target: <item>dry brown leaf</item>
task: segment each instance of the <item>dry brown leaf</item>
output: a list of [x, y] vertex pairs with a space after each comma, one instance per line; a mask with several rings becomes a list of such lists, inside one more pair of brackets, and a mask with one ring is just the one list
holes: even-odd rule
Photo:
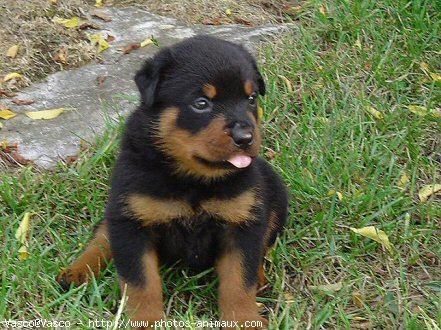
[[0, 90], [0, 96], [10, 97], [14, 97], [18, 94], [17, 93], [11, 92], [1, 89]]
[[93, 22], [89, 21], [84, 21], [86, 22], [82, 22], [79, 26], [79, 29], [82, 30], [89, 28], [92, 29], [98, 30], [102, 30], [102, 28], [97, 24]]
[[107, 78], [107, 76], [103, 75], [98, 75], [96, 79], [97, 83], [99, 86], [102, 85]]
[[123, 48], [122, 49], [122, 50], [124, 54], [128, 54], [132, 52], [132, 51], [137, 49], [140, 48], [140, 44], [132, 44], [127, 46]]
[[292, 6], [286, 5], [282, 7], [283, 14], [284, 13], [291, 16], [297, 16], [303, 12], [304, 10], [304, 8], [303, 7], [299, 5], [300, 6]]
[[19, 45], [14, 45], [12, 46], [7, 50], [6, 55], [8, 57], [12, 59], [13, 59], [17, 56], [19, 48]]
[[91, 15], [100, 19], [106, 22], [108, 22], [112, 21], [112, 17], [104, 12], [104, 11], [97, 9], [93, 9], [91, 13]]
[[110, 42], [114, 41], [115, 39], [116, 38], [112, 35], [108, 34], [106, 38], [107, 41]]
[[62, 64], [67, 64], [67, 52], [65, 48], [63, 47], [57, 51], [52, 58], [55, 62], [64, 63]]
[[206, 25], [210, 25], [215, 26], [222, 25], [223, 23], [221, 18], [215, 18], [211, 19], [207, 19], [202, 21], [202, 24]]
[[29, 105], [34, 103], [34, 101], [32, 100], [26, 100], [16, 99], [12, 99], [11, 102], [17, 105]]
[[253, 26], [252, 22], [242, 17], [234, 17], [234, 20], [236, 23], [248, 26]]
[[5, 152], [6, 153], [10, 153], [16, 151], [17, 151], [18, 147], [17, 143], [9, 143], [8, 141], [4, 140], [2, 141], [0, 141], [0, 147], [1, 151]]
[[68, 165], [68, 166], [73, 164], [74, 163], [78, 160], [78, 156], [68, 156], [66, 159], [66, 165]]

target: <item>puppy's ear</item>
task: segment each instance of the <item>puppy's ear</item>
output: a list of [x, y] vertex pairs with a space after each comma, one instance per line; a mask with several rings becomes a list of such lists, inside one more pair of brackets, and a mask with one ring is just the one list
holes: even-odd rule
[[142, 102], [147, 108], [151, 107], [154, 103], [156, 90], [161, 78], [163, 72], [168, 65], [169, 61], [168, 62], [169, 56], [167, 50], [163, 50], [152, 59], [145, 62], [143, 66], [136, 74], [134, 79], [137, 86], [140, 92]]

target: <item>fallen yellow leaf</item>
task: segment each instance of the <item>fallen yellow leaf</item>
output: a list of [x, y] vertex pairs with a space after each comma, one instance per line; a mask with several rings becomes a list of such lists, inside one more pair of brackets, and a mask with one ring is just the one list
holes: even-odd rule
[[109, 48], [110, 46], [110, 45], [101, 34], [97, 33], [96, 33], [92, 35], [90, 34], [86, 34], [89, 40], [93, 46], [96, 45], [98, 45], [98, 52], [101, 52]]
[[384, 118], [383, 114], [374, 108], [375, 107], [370, 106], [366, 106], [366, 108], [365, 109], [372, 115], [377, 119], [382, 120]]
[[325, 292], [329, 293], [336, 292], [342, 289], [343, 286], [341, 281], [337, 283], [329, 284], [314, 286], [309, 286], [307, 287], [311, 290], [316, 290]]
[[63, 25], [68, 28], [75, 28], [79, 27], [81, 20], [79, 17], [74, 17], [70, 19], [63, 19], [59, 17], [55, 17], [51, 20], [55, 23]]
[[15, 73], [10, 73], [6, 75], [3, 79], [3, 82], [6, 82], [13, 79], [18, 79], [22, 77], [22, 74], [14, 72]]
[[343, 197], [342, 193], [338, 191], [334, 190], [329, 190], [331, 191], [328, 191], [327, 195], [330, 196], [332, 196], [337, 195], [337, 196], [340, 202], [341, 200], [342, 202]]
[[96, 0], [95, 5], [95, 7], [102, 7], [103, 5], [103, 0]]
[[149, 39], [146, 39], [140, 43], [140, 47], [145, 47], [154, 43], [152, 39], [151, 38], [147, 38]]
[[278, 75], [278, 76], [285, 84], [289, 92], [292, 93], [293, 91], [293, 89], [291, 81], [286, 77], [282, 75]]
[[28, 234], [30, 227], [31, 213], [27, 212], [26, 212], [23, 217], [22, 221], [21, 221], [17, 230], [15, 234], [15, 238], [23, 244], [27, 241]]
[[2, 129], [4, 127], [2, 123], [0, 121], [0, 129]]
[[357, 291], [352, 293], [352, 298], [355, 305], [359, 308], [363, 308], [364, 303], [364, 299], [363, 294], [359, 291]]
[[19, 48], [19, 45], [14, 45], [12, 46], [7, 50], [6, 55], [8, 57], [12, 59], [13, 59], [17, 56]]
[[4, 109], [0, 110], [0, 118], [7, 120], [12, 118], [16, 116], [17, 114], [7, 109]]
[[409, 176], [408, 178], [407, 174], [403, 174], [400, 178], [398, 182], [398, 186], [401, 188], [403, 188], [407, 185], [409, 181]]
[[46, 119], [53, 119], [57, 117], [67, 109], [64, 108], [57, 108], [59, 109], [55, 109], [36, 111], [29, 111], [24, 113], [30, 118], [35, 120]]
[[234, 15], [233, 14], [231, 9], [226, 9], [225, 14], [226, 12], [226, 15], [230, 17], [230, 16]]
[[420, 63], [420, 68], [423, 72], [427, 73], [429, 71], [429, 67], [427, 63], [423, 61], [421, 62]]
[[437, 82], [441, 82], [441, 76], [440, 74], [431, 72], [430, 75], [433, 80], [433, 81]]
[[294, 303], [295, 299], [294, 298], [294, 294], [290, 292], [285, 292], [287, 293], [284, 293], [285, 302], [288, 304]]
[[391, 252], [392, 251], [392, 247], [391, 245], [388, 237], [384, 231], [376, 229], [374, 226], [366, 226], [368, 227], [359, 228], [359, 229], [350, 227], [352, 228], [349, 228], [354, 232], [361, 235], [369, 238], [379, 243], [383, 246], [389, 251]]
[[429, 184], [420, 189], [419, 194], [419, 198], [421, 202], [423, 202], [427, 201], [430, 196], [436, 193], [441, 190], [441, 184]]
[[427, 108], [422, 106], [416, 105], [408, 105], [407, 107], [411, 112], [420, 116], [424, 116], [428, 114], [428, 112]]
[[23, 261], [28, 259], [29, 255], [29, 253], [27, 247], [24, 245], [22, 245], [18, 251], [19, 255], [19, 260]]
[[262, 107], [258, 106], [257, 113], [258, 111], [258, 118], [261, 119], [262, 119], [264, 114], [263, 109]]

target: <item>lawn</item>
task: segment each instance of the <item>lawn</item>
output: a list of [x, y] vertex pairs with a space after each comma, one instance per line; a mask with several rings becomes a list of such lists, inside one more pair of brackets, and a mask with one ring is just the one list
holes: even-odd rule
[[[290, 216], [285, 232], [267, 258], [266, 269], [270, 285], [262, 291], [259, 300], [263, 313], [271, 319], [271, 329], [441, 329], [441, 199], [438, 191], [422, 202], [418, 194], [424, 186], [441, 182], [441, 3], [436, 1], [370, 0], [356, 1], [338, 0], [334, 1], [310, 1], [297, 8], [295, 22], [299, 28], [279, 39], [263, 43], [258, 51], [269, 93], [260, 101], [264, 112], [265, 143], [262, 153], [282, 175], [291, 192]], [[63, 292], [54, 280], [59, 270], [77, 257], [87, 242], [94, 224], [102, 219], [108, 190], [108, 180], [118, 147], [122, 124], [109, 121], [107, 133], [92, 145], [88, 145], [77, 162], [69, 166], [61, 164], [55, 172], [41, 172], [31, 167], [0, 174], [0, 218], [1, 266], [0, 319], [29, 320], [39, 318], [70, 321], [73, 329], [87, 329], [89, 320], [117, 320], [121, 297], [112, 264], [104, 276], [88, 285]], [[169, 318], [192, 321], [218, 319], [216, 303], [216, 283], [212, 271], [194, 276], [179, 269], [163, 269], [166, 312]], [[26, 211], [32, 213], [28, 260], [19, 260], [20, 243], [14, 235]], [[350, 228], [360, 228], [373, 225], [388, 236], [391, 248], [355, 233]]]

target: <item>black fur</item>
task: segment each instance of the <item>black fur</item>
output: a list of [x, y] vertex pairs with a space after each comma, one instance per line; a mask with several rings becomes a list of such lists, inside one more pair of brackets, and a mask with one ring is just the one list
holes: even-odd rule
[[[251, 80], [256, 84], [256, 93], [265, 94], [265, 84], [253, 58], [244, 48], [235, 44], [210, 37], [201, 36], [192, 38], [161, 51], [136, 74], [135, 80], [141, 94], [141, 105], [128, 119], [121, 151], [113, 175], [111, 192], [105, 216], [109, 223], [110, 239], [113, 254], [118, 272], [124, 280], [136, 284], [145, 283], [139, 259], [149, 249], [155, 249], [158, 253], [162, 264], [173, 264], [177, 262], [198, 270], [213, 266], [217, 257], [232, 250], [238, 250], [244, 256], [246, 284], [252, 286], [257, 282], [257, 269], [269, 245], [273, 244], [286, 221], [288, 201], [286, 188], [279, 177], [265, 160], [257, 156], [247, 168], [234, 170], [223, 177], [210, 180], [175, 171], [175, 159], [158, 148], [154, 124], [158, 122], [163, 109], [176, 106], [180, 111], [176, 124], [177, 128], [196, 134], [205, 128], [220, 113], [231, 121], [253, 125], [247, 113], [251, 113], [257, 119], [257, 108], [249, 107], [247, 97], [243, 91], [243, 80]], [[146, 227], [126, 213], [125, 197], [134, 193], [143, 194], [161, 199], [181, 200], [187, 202], [197, 211], [203, 201], [210, 199], [228, 200], [254, 188], [258, 188], [259, 199], [263, 202], [253, 208], [253, 219], [244, 224], [236, 225], [202, 212], [191, 221], [177, 219], [168, 223]], [[190, 110], [189, 106], [201, 95], [201, 86], [209, 81], [215, 83], [218, 93], [211, 112], [201, 113]], [[264, 238], [268, 230], [270, 212], [277, 215], [277, 222], [269, 234], [269, 242], [264, 244]], [[213, 167], [232, 166], [226, 163], [212, 163]]]

